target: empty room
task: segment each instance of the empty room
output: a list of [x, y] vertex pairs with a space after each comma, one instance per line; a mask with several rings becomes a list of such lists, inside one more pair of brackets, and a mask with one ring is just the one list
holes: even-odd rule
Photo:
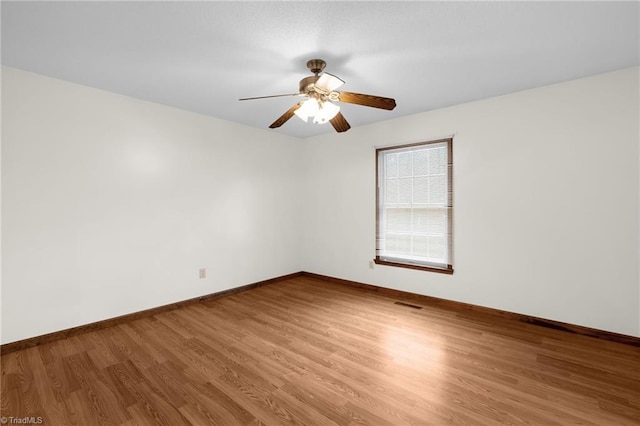
[[1, 1], [1, 161], [0, 424], [86, 425], [497, 425], [640, 425], [640, 2], [324, 2]]

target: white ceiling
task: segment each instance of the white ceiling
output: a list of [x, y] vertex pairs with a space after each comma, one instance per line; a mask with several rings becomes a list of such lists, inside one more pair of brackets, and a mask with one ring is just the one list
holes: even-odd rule
[[[292, 97], [239, 102], [237, 98], [296, 92], [299, 79], [309, 75], [305, 61], [318, 57], [327, 60], [327, 71], [347, 81], [342, 90], [396, 98], [398, 106], [392, 111], [341, 104], [343, 114], [353, 127], [374, 122], [640, 64], [639, 2], [179, 2], [1, 2], [2, 64], [264, 129], [299, 99]], [[295, 116], [275, 132], [304, 137], [334, 131], [330, 125], [305, 124]]]

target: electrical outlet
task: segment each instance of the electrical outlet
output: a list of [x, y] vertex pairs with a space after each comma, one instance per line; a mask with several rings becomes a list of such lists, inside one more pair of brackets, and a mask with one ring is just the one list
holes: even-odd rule
[[371, 260], [369, 262], [369, 267], [370, 269], [374, 269], [374, 262], [375, 261]]
[[206, 268], [200, 268], [199, 271], [199, 278], [201, 279], [205, 279], [206, 277]]

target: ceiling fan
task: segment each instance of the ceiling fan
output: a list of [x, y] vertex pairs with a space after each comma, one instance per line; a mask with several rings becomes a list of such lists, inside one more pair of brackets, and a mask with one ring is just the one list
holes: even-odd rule
[[239, 99], [239, 101], [289, 96], [301, 96], [306, 98], [293, 106], [271, 124], [269, 128], [278, 128], [290, 119], [294, 114], [306, 122], [312, 117], [313, 123], [320, 124], [330, 122], [337, 132], [345, 132], [351, 127], [344, 117], [340, 112], [340, 107], [333, 102], [349, 103], [388, 110], [395, 109], [396, 103], [394, 99], [371, 95], [348, 92], [339, 92], [335, 90], [343, 85], [344, 81], [334, 75], [327, 73], [320, 74], [326, 66], [326, 62], [321, 59], [312, 59], [307, 62], [307, 67], [314, 75], [300, 80], [298, 93], [245, 98]]

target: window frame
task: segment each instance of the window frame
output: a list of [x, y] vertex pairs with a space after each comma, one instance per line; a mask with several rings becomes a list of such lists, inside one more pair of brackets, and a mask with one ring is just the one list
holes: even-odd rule
[[[374, 259], [375, 264], [442, 273], [451, 275], [454, 271], [453, 266], [453, 137], [422, 142], [378, 148], [375, 151], [376, 160], [375, 158], [376, 171], [375, 178], [376, 200], [376, 255]], [[445, 203], [445, 208], [448, 209], [447, 222], [449, 239], [448, 244], [449, 263], [445, 267], [433, 266], [424, 263], [412, 262], [408, 259], [405, 261], [397, 261], [379, 257], [379, 246], [381, 238], [380, 231], [380, 217], [381, 213], [380, 202], [380, 152], [431, 145], [432, 144], [447, 143], [447, 195], [448, 199]]]

